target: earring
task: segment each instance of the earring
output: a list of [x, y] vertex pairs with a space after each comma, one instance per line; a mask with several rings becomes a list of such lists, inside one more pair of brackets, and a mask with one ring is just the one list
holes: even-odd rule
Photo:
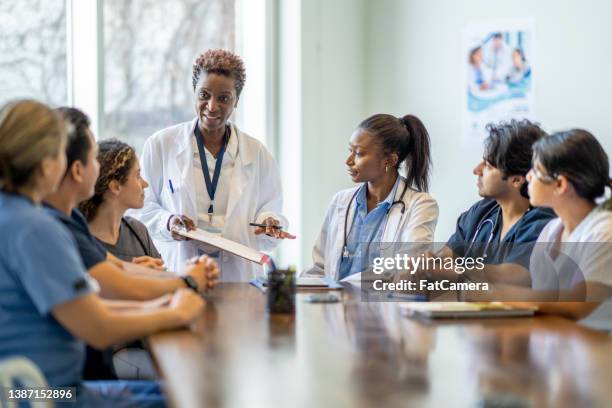
[[385, 165], [385, 172], [388, 172], [388, 165]]

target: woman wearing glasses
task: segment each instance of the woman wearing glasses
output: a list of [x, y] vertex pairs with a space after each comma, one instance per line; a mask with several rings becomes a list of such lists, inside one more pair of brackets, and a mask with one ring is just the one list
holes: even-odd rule
[[603, 301], [612, 296], [612, 274], [609, 269], [612, 264], [612, 252], [609, 247], [612, 242], [612, 199], [598, 206], [596, 200], [604, 195], [606, 186], [612, 188], [609, 172], [608, 157], [600, 144], [592, 134], [584, 130], [576, 129], [557, 133], [536, 143], [534, 147], [533, 169], [528, 174], [530, 201], [533, 206], [551, 207], [559, 217], [548, 223], [539, 236], [537, 245], [532, 254], [530, 268], [533, 290], [547, 294], [556, 293], [557, 297], [549, 300], [582, 300], [587, 302], [556, 303], [552, 302], [538, 304], [541, 310], [559, 313], [577, 317], [587, 314]]
[[[313, 250], [314, 265], [306, 274], [323, 274], [339, 281], [367, 269], [375, 257], [380, 256], [380, 242], [432, 243], [438, 216], [438, 203], [427, 193], [431, 163], [429, 135], [423, 123], [416, 116], [408, 115], [399, 118], [386, 114], [376, 114], [361, 122], [351, 137], [349, 143], [349, 155], [346, 161], [347, 169], [351, 179], [359, 186], [336, 193], [330, 204], [318, 239]], [[399, 170], [404, 165], [407, 177], [400, 176]]]

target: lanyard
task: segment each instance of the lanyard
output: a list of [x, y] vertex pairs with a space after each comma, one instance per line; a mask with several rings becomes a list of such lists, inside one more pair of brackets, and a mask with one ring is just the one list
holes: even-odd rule
[[199, 121], [195, 127], [194, 132], [198, 147], [202, 168], [207, 190], [211, 203], [208, 209], [209, 218], [212, 218], [213, 210], [213, 205], [215, 194], [220, 176], [220, 174], [223, 158], [230, 134], [230, 128], [226, 127], [223, 144], [218, 154], [216, 161], [212, 180], [211, 180], [208, 168], [204, 145], [204, 139], [199, 127]]

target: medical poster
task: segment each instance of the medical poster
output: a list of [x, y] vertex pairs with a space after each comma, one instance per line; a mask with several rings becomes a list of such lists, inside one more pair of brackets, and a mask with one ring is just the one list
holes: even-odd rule
[[535, 120], [535, 102], [534, 83], [537, 72], [535, 61], [535, 22], [533, 18], [517, 21], [496, 21], [472, 23], [466, 27], [463, 34], [462, 65], [465, 69], [465, 75], [463, 110], [463, 132], [464, 144], [472, 146], [480, 145], [486, 134], [486, 124], [512, 119], [524, 119]]

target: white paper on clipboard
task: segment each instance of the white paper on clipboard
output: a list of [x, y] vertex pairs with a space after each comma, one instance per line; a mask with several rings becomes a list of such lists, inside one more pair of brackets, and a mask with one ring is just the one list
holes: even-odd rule
[[219, 236], [200, 229], [199, 229], [189, 231], [179, 230], [174, 231], [182, 236], [207, 244], [224, 251], [256, 263], [263, 265], [268, 261], [269, 257], [267, 255], [249, 247], [231, 240]]

